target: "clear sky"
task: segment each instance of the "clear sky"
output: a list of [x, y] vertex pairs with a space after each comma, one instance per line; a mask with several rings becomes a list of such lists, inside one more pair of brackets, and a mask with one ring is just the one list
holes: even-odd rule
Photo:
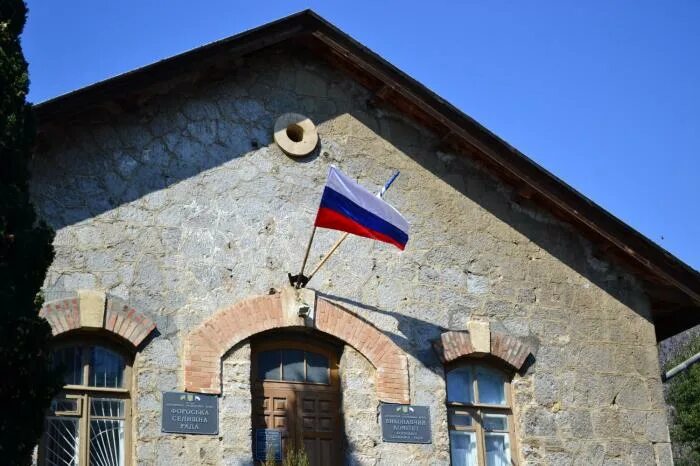
[[259, 25], [309, 7], [452, 103], [547, 169], [696, 269], [700, 269], [700, 128], [700, 0], [649, 1], [645, 0], [531, 1], [327, 1], [122, 0], [29, 0], [30, 15], [22, 41], [32, 80], [30, 100], [38, 102]]

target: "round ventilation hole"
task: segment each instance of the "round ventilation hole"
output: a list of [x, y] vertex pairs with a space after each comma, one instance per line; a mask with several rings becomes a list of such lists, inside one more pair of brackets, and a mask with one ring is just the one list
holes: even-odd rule
[[311, 120], [303, 115], [292, 113], [288, 113], [280, 116], [275, 123], [274, 132], [274, 140], [283, 151], [290, 156], [299, 157], [309, 155], [315, 148], [318, 142], [318, 135], [315, 126]]
[[286, 134], [291, 141], [296, 142], [300, 142], [303, 140], [303, 136], [304, 132], [302, 127], [296, 124], [290, 124], [286, 129]]

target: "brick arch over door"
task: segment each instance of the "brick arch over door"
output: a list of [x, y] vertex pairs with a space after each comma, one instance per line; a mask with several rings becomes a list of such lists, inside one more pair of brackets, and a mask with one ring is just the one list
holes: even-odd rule
[[[280, 294], [249, 298], [227, 308], [221, 309], [189, 334], [185, 342], [185, 391], [221, 394], [221, 359], [232, 347], [258, 333], [268, 330], [289, 327], [285, 322]], [[381, 401], [393, 403], [409, 403], [409, 387], [407, 357], [400, 348], [374, 326], [350, 312], [326, 300], [319, 298], [316, 304], [315, 329], [340, 339], [363, 354], [376, 369], [376, 384], [378, 397]]]

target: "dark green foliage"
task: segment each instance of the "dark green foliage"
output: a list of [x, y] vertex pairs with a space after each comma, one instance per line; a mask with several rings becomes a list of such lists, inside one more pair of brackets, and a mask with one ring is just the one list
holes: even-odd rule
[[29, 81], [26, 62], [23, 56], [19, 40], [26, 18], [26, 7], [21, 0], [0, 0], [0, 398], [2, 405], [0, 420], [0, 457], [3, 464], [21, 465], [29, 463], [31, 452], [41, 433], [43, 413], [60, 385], [59, 377], [50, 367], [49, 354], [50, 326], [37, 315], [39, 304], [37, 298], [46, 270], [53, 258], [52, 232], [44, 223], [37, 223], [35, 213], [28, 194], [29, 162], [35, 131], [31, 108], [26, 102]]
[[[679, 466], [700, 465], [700, 364], [696, 364], [687, 371], [671, 379], [668, 394], [668, 400], [674, 409], [674, 420], [671, 429], [671, 435], [674, 447], [675, 464]], [[689, 344], [680, 355], [667, 366], [667, 370], [689, 358], [700, 351], [700, 336]]]

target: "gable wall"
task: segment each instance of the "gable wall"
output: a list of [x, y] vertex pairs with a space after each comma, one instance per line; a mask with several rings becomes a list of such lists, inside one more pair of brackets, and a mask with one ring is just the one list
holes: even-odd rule
[[[400, 452], [403, 464], [449, 464], [443, 370], [429, 343], [445, 330], [464, 330], [470, 317], [490, 321], [491, 328], [516, 336], [536, 348], [535, 362], [524, 376], [516, 375], [513, 382], [519, 458], [526, 464], [668, 464], [668, 438], [653, 329], [647, 301], [632, 278], [594, 255], [588, 242], [547, 214], [513, 203], [511, 191], [463, 157], [438, 151], [434, 137], [388, 110], [370, 107], [368, 92], [310, 56], [280, 51], [264, 53], [243, 63], [219, 82], [168, 87], [136, 113], [105, 116], [104, 120], [70, 125], [52, 148], [38, 156], [33, 167], [33, 196], [43, 218], [56, 228], [56, 257], [44, 283], [47, 301], [72, 296], [77, 289], [97, 288], [124, 299], [156, 322], [159, 335], [145, 347], [136, 360], [134, 437], [137, 464], [246, 464], [250, 457], [247, 386], [247, 345], [239, 346], [225, 358], [220, 437], [185, 437], [160, 433], [160, 391], [183, 389], [182, 353], [185, 336], [216, 310], [285, 284], [287, 271], [297, 274], [330, 162], [367, 187], [378, 189], [396, 168], [402, 175], [385, 197], [411, 221], [411, 239], [403, 254], [387, 245], [351, 236], [310, 284], [323, 296], [351, 310], [377, 326], [408, 354], [411, 403], [431, 406], [433, 445], [382, 444], [376, 418], [376, 398], [368, 405], [365, 397], [344, 397], [343, 406], [349, 448], [347, 461], [362, 464], [391, 464]], [[318, 153], [307, 160], [292, 160], [281, 153], [270, 138], [275, 119], [285, 111], [306, 114], [317, 124], [321, 141]], [[373, 376], [371, 365], [356, 351], [347, 349], [341, 362], [344, 388], [357, 387]], [[309, 265], [337, 239], [339, 232], [319, 231]], [[361, 387], [360, 392], [374, 397], [372, 388]]]

